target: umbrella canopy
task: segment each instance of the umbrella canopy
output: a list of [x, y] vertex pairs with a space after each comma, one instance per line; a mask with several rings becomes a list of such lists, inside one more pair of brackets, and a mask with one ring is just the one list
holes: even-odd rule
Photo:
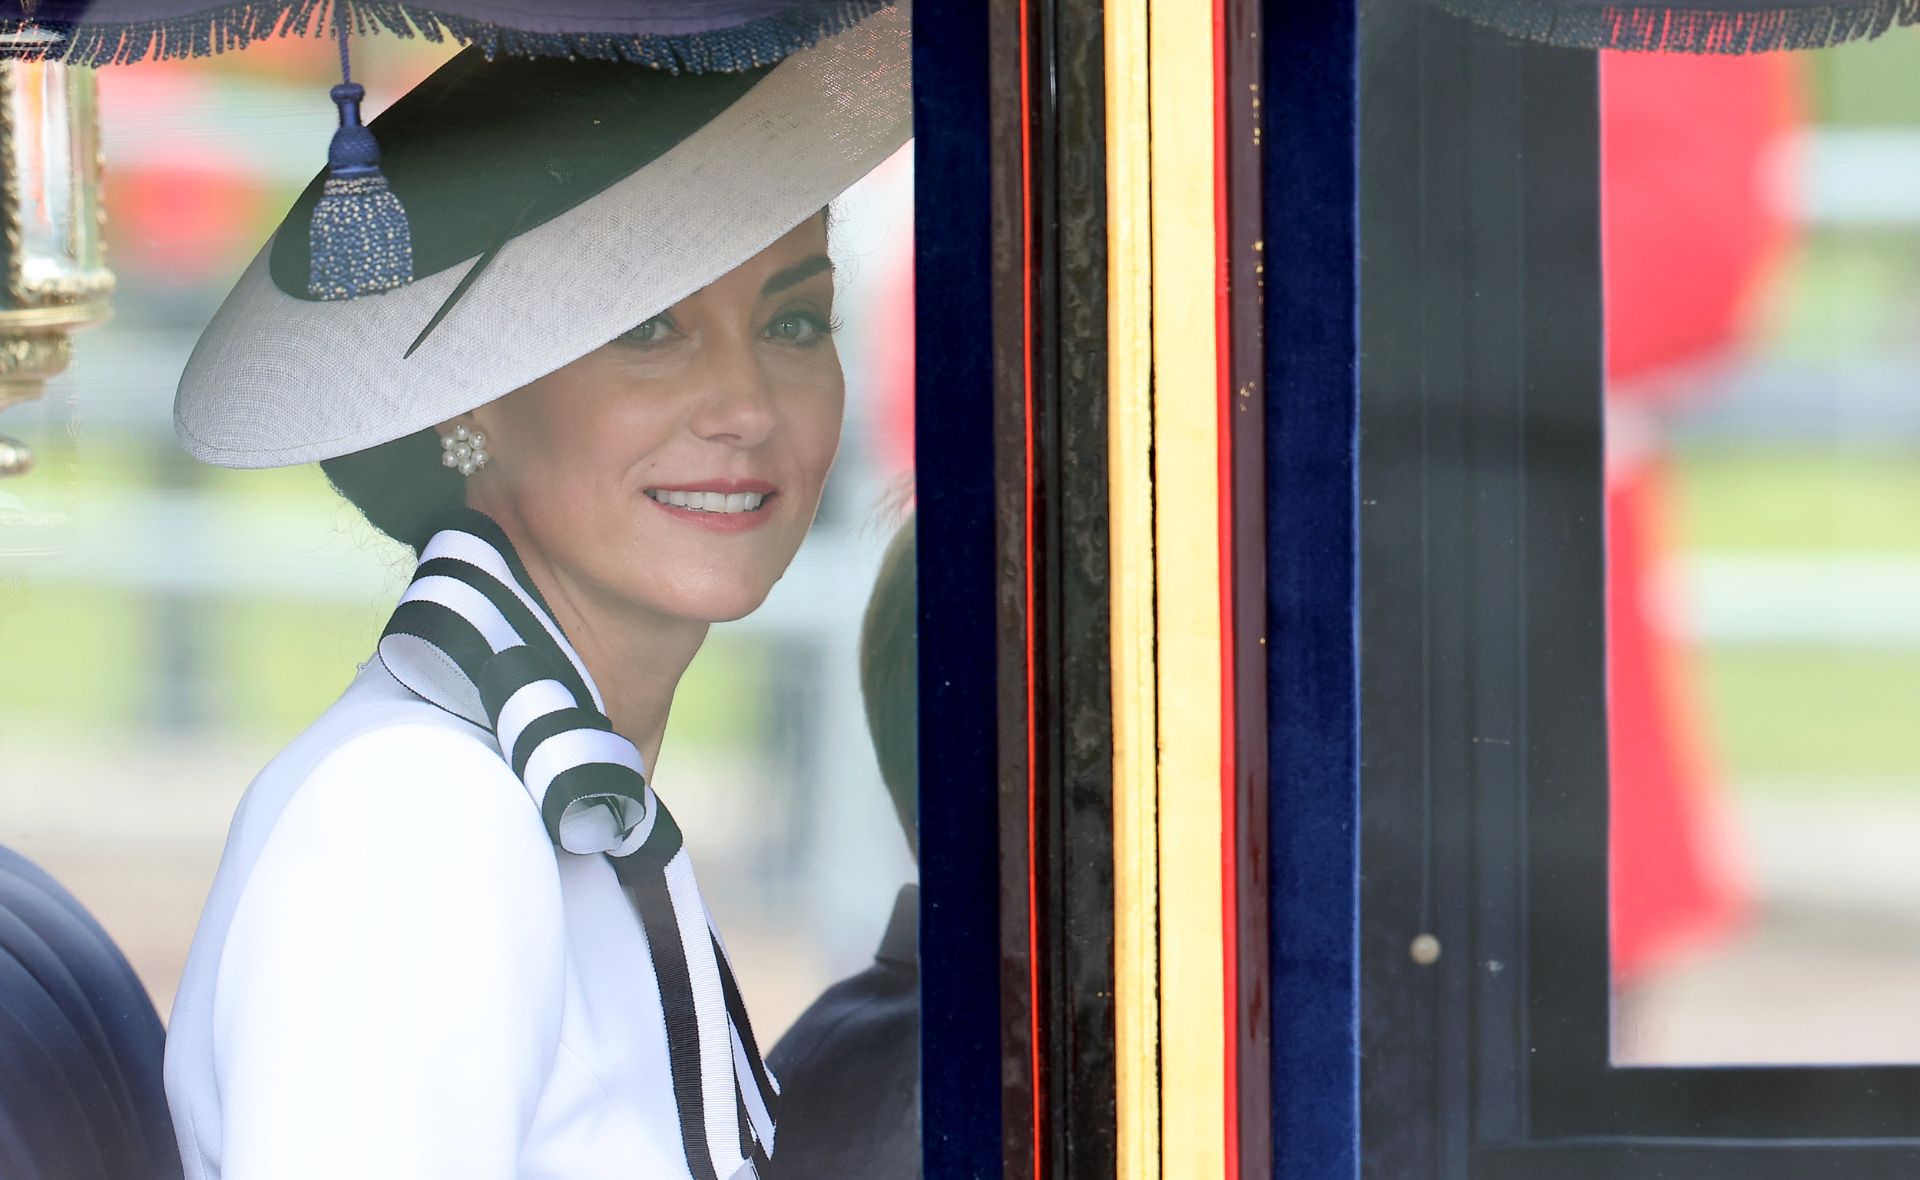
[[619, 59], [676, 71], [707, 72], [743, 70], [765, 65], [848, 27], [892, 0], [569, 0], [564, 4], [525, 0], [225, 0], [0, 0], [0, 37], [15, 37], [10, 56], [53, 59], [90, 67], [151, 59], [193, 57], [244, 48], [259, 39], [290, 35], [334, 35], [343, 24], [353, 33], [381, 32], [480, 45], [488, 55]]
[[1878, 35], [1895, 26], [1920, 22], [1920, 0], [1691, 0], [1674, 4], [1621, 2], [1617, 0], [1429, 0], [1443, 9], [1518, 37], [1569, 47], [1671, 52], [1740, 54], [1823, 47]]

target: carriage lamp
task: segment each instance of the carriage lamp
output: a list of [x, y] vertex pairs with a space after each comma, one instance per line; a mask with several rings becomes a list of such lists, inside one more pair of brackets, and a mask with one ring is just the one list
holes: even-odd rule
[[[93, 71], [60, 63], [0, 59], [0, 242], [6, 282], [0, 293], [0, 409], [39, 397], [47, 381], [65, 369], [71, 355], [71, 332], [106, 318], [115, 279], [105, 265], [96, 87]], [[34, 456], [24, 444], [0, 433], [0, 477], [30, 470]], [[17, 47], [0, 43], [0, 56]]]

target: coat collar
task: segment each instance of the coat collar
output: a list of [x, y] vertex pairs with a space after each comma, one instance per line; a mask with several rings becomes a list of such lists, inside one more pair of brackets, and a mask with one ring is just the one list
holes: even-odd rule
[[486, 515], [462, 507], [423, 546], [419, 564], [380, 640], [379, 657], [396, 680], [422, 699], [495, 734], [501, 750], [534, 799], [555, 843], [567, 852], [631, 855], [654, 839], [648, 860], [662, 864], [679, 848], [678, 833], [648, 786], [640, 754], [631, 742], [614, 731], [592, 677], [546, 605], [502, 529]]

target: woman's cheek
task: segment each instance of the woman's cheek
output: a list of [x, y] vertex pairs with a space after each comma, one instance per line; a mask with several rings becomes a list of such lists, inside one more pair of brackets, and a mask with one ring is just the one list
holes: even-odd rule
[[844, 423], [844, 389], [835, 392], [830, 423], [820, 441], [819, 479], [823, 483], [835, 460], [841, 442]]

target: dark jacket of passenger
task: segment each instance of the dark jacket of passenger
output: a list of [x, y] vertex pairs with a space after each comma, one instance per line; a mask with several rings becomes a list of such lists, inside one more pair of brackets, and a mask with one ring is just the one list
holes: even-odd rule
[[911, 1180], [921, 1175], [920, 1133], [919, 982], [917, 963], [917, 886], [903, 887], [872, 967], [826, 990], [777, 1044], [767, 1060], [782, 1087], [771, 1180], [846, 1180]]

